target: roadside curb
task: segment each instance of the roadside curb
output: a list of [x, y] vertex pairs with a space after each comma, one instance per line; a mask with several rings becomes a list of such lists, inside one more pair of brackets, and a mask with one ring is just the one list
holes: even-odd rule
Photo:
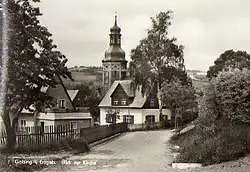
[[107, 137], [103, 139], [99, 140], [89, 144], [89, 146], [90, 148], [95, 146], [109, 141], [121, 135], [123, 133], [118, 133], [109, 137]]

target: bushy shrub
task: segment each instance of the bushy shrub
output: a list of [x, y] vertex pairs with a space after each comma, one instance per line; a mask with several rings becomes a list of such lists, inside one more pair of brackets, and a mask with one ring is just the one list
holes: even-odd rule
[[0, 170], [1, 172], [1, 168], [6, 169], [8, 166], [8, 156], [4, 154], [0, 154]]
[[182, 120], [184, 124], [190, 123], [192, 121], [198, 117], [198, 113], [196, 112], [191, 111], [187, 111], [183, 113]]
[[173, 115], [173, 119], [177, 116], [183, 119], [181, 120], [184, 121], [189, 122], [193, 120], [194, 120], [195, 115], [192, 115], [196, 113], [197, 109], [197, 105], [195, 93], [195, 89], [192, 86], [188, 85], [184, 85], [178, 80], [176, 80], [176, 81], [168, 83], [164, 83], [163, 85], [161, 98], [163, 102], [166, 107], [167, 108], [171, 109]]
[[229, 119], [233, 121], [241, 121], [250, 123], [250, 70], [244, 69], [246, 70], [237, 70], [225, 72], [220, 73], [217, 78], [216, 77], [213, 81], [215, 86], [216, 96], [216, 100], [221, 116], [222, 116]]
[[74, 150], [84, 152], [89, 151], [88, 143], [82, 138], [64, 138], [66, 139], [59, 141], [61, 142], [54, 141], [56, 142], [52, 142], [49, 144], [42, 144], [38, 145], [24, 144], [16, 149], [15, 152], [18, 153], [42, 153], [55, 151], [66, 150]]
[[85, 139], [81, 138], [77, 139], [74, 139], [68, 140], [68, 145], [69, 143], [70, 148], [83, 152], [89, 151], [90, 149], [88, 145], [88, 144]]
[[248, 153], [250, 153], [250, 127], [245, 125], [234, 124], [228, 123], [230, 122], [225, 123], [224, 121], [218, 121], [228, 125], [218, 126], [215, 125], [213, 129], [209, 128], [197, 127], [195, 129], [180, 136], [175, 135], [171, 138], [171, 142], [180, 146], [180, 153], [176, 160], [178, 162], [198, 162], [204, 165], [218, 163], [235, 159]]
[[[171, 138], [171, 142], [180, 146], [180, 153], [176, 160], [179, 162], [199, 162], [205, 165], [212, 164], [235, 159], [246, 154], [250, 153], [250, 76], [250, 70], [246, 68], [245, 63], [239, 62], [242, 52], [236, 53], [229, 51], [215, 61], [215, 65], [209, 69], [208, 75], [214, 84], [208, 84], [204, 90], [205, 92], [204, 96], [199, 101], [199, 117], [195, 122], [195, 129], [181, 135], [176, 135]], [[249, 55], [247, 55], [248, 61], [249, 63]]]

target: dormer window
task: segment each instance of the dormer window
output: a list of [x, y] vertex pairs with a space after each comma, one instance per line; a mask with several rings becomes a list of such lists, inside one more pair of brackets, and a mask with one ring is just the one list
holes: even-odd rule
[[121, 105], [127, 105], [127, 101], [126, 100], [122, 100], [121, 103]]
[[114, 100], [113, 103], [113, 105], [118, 105], [119, 101], [118, 100]]
[[21, 127], [26, 127], [26, 120], [21, 120]]
[[154, 107], [155, 105], [155, 101], [156, 100], [152, 99], [150, 101], [150, 107]]
[[66, 100], [64, 99], [59, 99], [58, 102], [58, 108], [65, 108], [66, 102]]

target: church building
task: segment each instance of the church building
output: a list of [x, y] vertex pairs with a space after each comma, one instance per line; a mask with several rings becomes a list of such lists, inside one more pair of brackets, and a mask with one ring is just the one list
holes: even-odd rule
[[162, 114], [160, 117], [159, 108], [159, 103], [156, 95], [155, 90], [151, 93], [146, 95], [142, 95], [141, 88], [135, 88], [134, 82], [128, 78], [127, 61], [125, 58], [125, 53], [121, 46], [121, 30], [117, 24], [117, 16], [115, 16], [115, 20], [113, 28], [111, 26], [109, 37], [110, 37], [109, 48], [105, 52], [105, 56], [102, 61], [103, 67], [103, 85], [107, 90], [105, 95], [101, 101], [99, 105], [100, 111], [100, 124], [104, 125], [112, 123], [116, 123], [125, 122], [131, 124], [154, 124], [162, 120], [169, 120], [171, 117], [171, 113], [169, 109], [162, 109]]

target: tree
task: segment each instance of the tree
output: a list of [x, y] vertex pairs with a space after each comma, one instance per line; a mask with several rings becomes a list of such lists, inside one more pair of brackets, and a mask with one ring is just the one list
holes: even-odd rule
[[79, 95], [76, 99], [75, 103], [77, 107], [89, 107], [90, 113], [96, 122], [99, 117], [100, 111], [99, 113], [99, 108], [98, 106], [102, 98], [102, 94], [100, 94], [100, 88], [98, 85], [94, 85], [96, 84], [89, 82], [91, 83], [86, 83], [69, 88], [72, 89], [78, 89], [79, 91]]
[[212, 77], [216, 77], [218, 74], [218, 73], [223, 71], [224, 70], [234, 69], [236, 68], [241, 70], [244, 68], [250, 69], [250, 55], [245, 51], [241, 51], [227, 50], [219, 56], [220, 57], [216, 59], [213, 66], [210, 67], [207, 73], [207, 77], [211, 79]]
[[30, 109], [31, 104], [38, 111], [46, 104], [51, 104], [51, 98], [42, 91], [42, 88], [50, 86], [50, 87], [54, 87], [59, 83], [61, 83], [61, 77], [67, 78], [71, 78], [71, 75], [66, 66], [67, 61], [66, 57], [57, 50], [51, 38], [51, 33], [49, 33], [46, 27], [40, 25], [38, 18], [41, 14], [38, 7], [34, 7], [34, 4], [40, 0], [9, 0], [7, 4], [8, 20], [9, 24], [8, 37], [8, 55], [9, 59], [8, 64], [8, 79], [6, 84], [6, 90], [1, 90], [6, 92], [5, 99], [5, 104], [2, 115], [7, 134], [7, 147], [9, 150], [13, 150], [15, 143], [15, 131], [18, 117], [23, 109]]
[[224, 72], [220, 73], [213, 81], [215, 86], [216, 94], [216, 100], [217, 104], [219, 107], [219, 112], [224, 119], [228, 119], [232, 121], [238, 121], [243, 122], [250, 123], [250, 70], [245, 69], [243, 70], [239, 70], [237, 69], [233, 71]]
[[156, 89], [157, 91], [160, 108], [160, 113], [161, 115], [162, 105], [160, 97], [161, 93], [162, 84], [164, 81], [171, 82], [172, 78], [176, 75], [181, 76], [183, 82], [184, 80], [188, 81], [187, 76], [185, 69], [183, 55], [183, 46], [176, 43], [176, 38], [168, 38], [168, 29], [171, 24], [170, 20], [172, 12], [168, 11], [166, 12], [160, 12], [155, 18], [151, 18], [152, 22], [152, 27], [148, 30], [146, 38], [142, 39], [137, 47], [131, 51], [131, 57], [132, 61], [130, 63], [130, 73], [134, 80], [136, 85], [142, 85], [142, 94], [149, 93], [151, 89]]
[[182, 82], [178, 79], [176, 79], [175, 82], [169, 82], [171, 83], [165, 82], [163, 85], [161, 98], [163, 102], [166, 106], [168, 108], [173, 112], [175, 113], [174, 116], [183, 119], [188, 122], [194, 119], [195, 115], [197, 112], [197, 105], [195, 93], [195, 89], [191, 86], [182, 84]]

